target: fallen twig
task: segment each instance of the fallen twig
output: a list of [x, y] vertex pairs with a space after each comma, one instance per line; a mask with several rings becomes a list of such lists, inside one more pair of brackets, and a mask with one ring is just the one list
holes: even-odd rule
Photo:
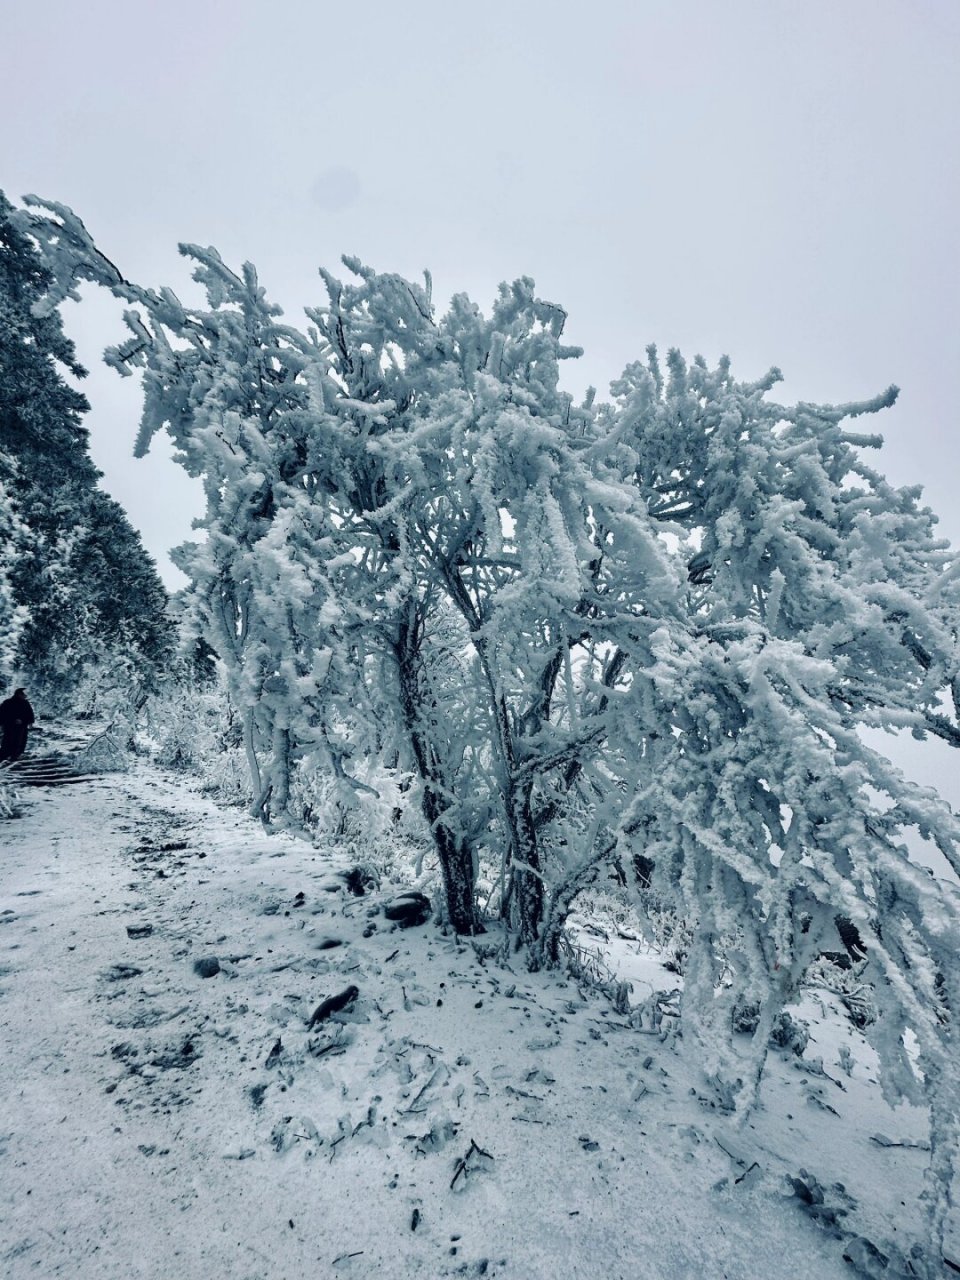
[[[433, 1071], [428, 1080], [415, 1096], [409, 1107], [399, 1114], [423, 1113], [425, 1109], [418, 1107], [418, 1105], [430, 1089], [438, 1082], [446, 1069], [442, 1064]], [[449, 1076], [448, 1070], [446, 1075]]]
[[450, 1186], [451, 1191], [460, 1177], [466, 1178], [470, 1170], [468, 1162], [473, 1154], [493, 1161], [494, 1157], [476, 1144], [475, 1140], [471, 1139], [470, 1146], [464, 1156], [458, 1162]]
[[889, 1138], [882, 1134], [878, 1133], [871, 1136], [869, 1140], [879, 1146], [886, 1148], [895, 1148], [914, 1149], [922, 1151], [929, 1151], [930, 1147], [929, 1143], [907, 1139], [901, 1141], [897, 1141]]

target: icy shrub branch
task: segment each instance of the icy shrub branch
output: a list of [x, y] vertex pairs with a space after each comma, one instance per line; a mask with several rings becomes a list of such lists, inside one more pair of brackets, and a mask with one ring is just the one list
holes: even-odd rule
[[[184, 307], [170, 290], [133, 286], [96, 248], [80, 221], [65, 207], [32, 200], [20, 216], [57, 282], [49, 306], [92, 279], [127, 301], [130, 338], [107, 353], [116, 369], [142, 372], [145, 402], [138, 451], [163, 428], [206, 490], [205, 542], [181, 547], [192, 627], [224, 664], [259, 814], [267, 821], [300, 821], [298, 779], [322, 771], [363, 796], [365, 762], [411, 774], [441, 874], [449, 923], [464, 935], [483, 930], [477, 882], [535, 963], [556, 961], [565, 918], [577, 893], [611, 870], [643, 865], [638, 903], [681, 917], [688, 932], [682, 1031], [729, 1105], [752, 1104], [771, 1031], [814, 958], [836, 946], [839, 919], [859, 931], [880, 1015], [866, 1030], [880, 1053], [889, 1097], [926, 1098], [935, 1118], [931, 1213], [941, 1215], [959, 1109], [951, 1011], [959, 1007], [957, 894], [911, 862], [902, 840], [909, 827], [935, 842], [956, 872], [957, 820], [935, 795], [908, 783], [858, 732], [877, 727], [960, 743], [957, 715], [960, 568], [915, 489], [895, 489], [863, 459], [881, 438], [844, 425], [893, 403], [895, 388], [864, 404], [783, 406], [769, 399], [779, 371], [750, 384], [671, 351], [663, 368], [653, 347], [612, 385], [610, 401], [576, 404], [559, 386], [564, 312], [538, 298], [528, 278], [502, 287], [488, 316], [462, 294], [439, 316], [427, 288], [345, 258], [349, 282], [321, 271], [327, 295], [304, 332], [281, 323], [249, 264], [236, 274], [210, 249], [182, 245], [207, 296], [207, 310]], [[752, 1035], [739, 1034], [747, 1007], [760, 1010]], [[905, 1052], [907, 1030], [917, 1037], [916, 1064]]]

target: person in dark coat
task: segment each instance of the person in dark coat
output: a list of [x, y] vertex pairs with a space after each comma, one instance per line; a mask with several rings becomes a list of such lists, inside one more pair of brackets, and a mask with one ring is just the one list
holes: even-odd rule
[[34, 713], [23, 688], [18, 688], [11, 697], [0, 703], [0, 729], [2, 736], [0, 743], [0, 761], [14, 761], [21, 756], [26, 747], [28, 730], [35, 720]]

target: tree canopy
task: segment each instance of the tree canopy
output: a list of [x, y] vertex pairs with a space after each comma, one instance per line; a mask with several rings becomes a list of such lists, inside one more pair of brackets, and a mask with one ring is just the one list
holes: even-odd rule
[[266, 821], [302, 821], [304, 779], [325, 769], [356, 794], [368, 789], [358, 766], [371, 758], [411, 776], [440, 871], [449, 923], [464, 935], [484, 929], [478, 886], [535, 965], [556, 960], [564, 921], [578, 892], [611, 874], [633, 890], [640, 911], [672, 910], [689, 928], [683, 995], [683, 1030], [725, 1107], [752, 1104], [772, 1029], [814, 960], [853, 929], [862, 943], [876, 1008], [868, 1026], [890, 1098], [926, 1099], [934, 1115], [933, 1183], [948, 1186], [959, 1108], [950, 1011], [959, 1007], [957, 893], [912, 860], [904, 840], [911, 828], [935, 844], [957, 875], [957, 819], [935, 793], [910, 783], [861, 733], [875, 727], [960, 744], [960, 567], [916, 489], [893, 487], [864, 460], [882, 441], [851, 424], [893, 403], [895, 388], [864, 404], [783, 406], [771, 398], [778, 371], [751, 383], [671, 351], [663, 368], [653, 347], [612, 385], [610, 400], [575, 403], [560, 385], [565, 315], [524, 279], [502, 287], [488, 316], [463, 295], [438, 315], [430, 288], [344, 258], [350, 281], [322, 271], [327, 296], [302, 331], [281, 321], [249, 264], [234, 273], [213, 249], [182, 245], [208, 298], [203, 309], [125, 280], [66, 207], [35, 200], [17, 224], [37, 245], [54, 283], [40, 305], [42, 319], [85, 278], [125, 299], [130, 337], [106, 355], [119, 372], [142, 371], [145, 405], [137, 449], [164, 428], [207, 491], [206, 541], [181, 548], [192, 629], [221, 657], [243, 726], [256, 810]]
[[98, 488], [99, 474], [90, 456], [83, 416], [89, 408], [86, 398], [66, 382], [64, 373], [84, 377], [57, 310], [43, 305], [53, 279], [32, 242], [15, 224], [12, 207], [0, 192], [0, 527], [3, 537], [0, 555], [0, 671], [7, 676], [15, 670], [52, 697], [74, 687], [85, 671], [107, 653], [124, 653], [149, 681], [163, 665], [172, 651], [172, 630], [165, 617], [166, 596], [154, 566], [120, 506]]

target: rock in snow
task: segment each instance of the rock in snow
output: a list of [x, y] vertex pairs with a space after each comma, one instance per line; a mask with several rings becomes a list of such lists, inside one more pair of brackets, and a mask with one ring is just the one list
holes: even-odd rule
[[411, 891], [393, 899], [384, 906], [384, 914], [386, 919], [395, 922], [402, 928], [408, 928], [424, 924], [431, 914], [430, 900], [423, 894], [415, 891]]

